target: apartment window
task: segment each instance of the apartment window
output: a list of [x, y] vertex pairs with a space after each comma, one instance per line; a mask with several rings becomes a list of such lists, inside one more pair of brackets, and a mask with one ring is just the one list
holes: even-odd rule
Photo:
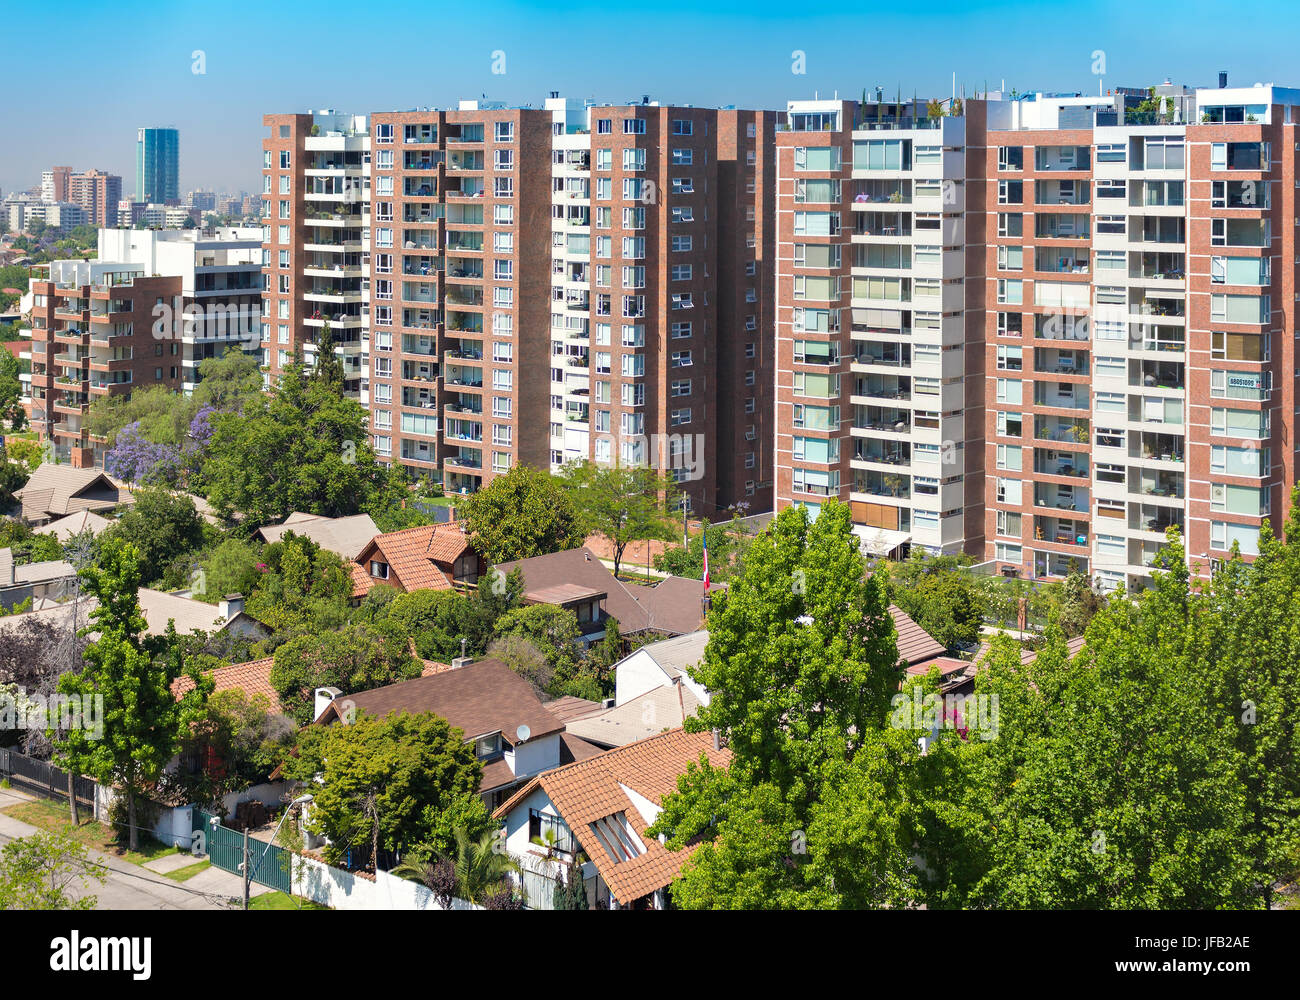
[[494, 180], [494, 193], [496, 198], [512, 198], [514, 194], [513, 177], [496, 177]]
[[1023, 300], [1023, 282], [1018, 279], [997, 279], [997, 303], [1002, 304], [1021, 304]]
[[514, 142], [514, 123], [510, 121], [498, 121], [494, 123], [494, 137], [496, 142]]
[[676, 119], [672, 121], [672, 134], [676, 136], [689, 136], [693, 134], [693, 121], [686, 119]]
[[692, 365], [692, 353], [689, 349], [684, 351], [673, 352], [670, 357], [670, 362], [672, 367], [688, 367]]
[[670, 425], [677, 426], [688, 424], [692, 422], [692, 410], [688, 406], [687, 408], [673, 409], [670, 416]]
[[693, 246], [693, 237], [689, 235], [680, 236], [674, 235], [671, 241], [671, 248], [673, 252], [688, 252], [692, 250]]
[[998, 171], [1023, 171], [1023, 146], [1004, 146], [998, 148]]
[[1096, 158], [1098, 163], [1125, 163], [1127, 155], [1126, 144], [1118, 141], [1118, 143], [1098, 144], [1096, 148]]
[[291, 151], [287, 150], [281, 150], [279, 157], [280, 169], [287, 170], [291, 168]]
[[612, 119], [597, 119], [597, 134], [612, 134]]
[[687, 146], [683, 148], [672, 148], [671, 153], [671, 164], [679, 166], [682, 165], [692, 165], [693, 161], [693, 150]]
[[[694, 221], [694, 214], [692, 206], [673, 206], [671, 210], [671, 221], [675, 223], [688, 223]], [[639, 226], [636, 228], [643, 228]]]
[[671, 268], [671, 279], [674, 281], [688, 281], [692, 279], [692, 274], [693, 270], [692, 265], [687, 264], [685, 265], [673, 265]]
[[692, 337], [692, 323], [688, 321], [686, 322], [676, 322], [671, 325], [671, 333], [672, 339], [682, 339]]
[[646, 134], [646, 120], [637, 118], [629, 118], [623, 120], [623, 134]]
[[678, 380], [672, 382], [670, 386], [670, 391], [671, 395], [677, 397], [691, 395], [691, 386], [692, 384], [690, 380]]
[[693, 304], [692, 293], [686, 292], [680, 293], [673, 293], [671, 299], [671, 308], [676, 310], [693, 308]]
[[376, 127], [376, 144], [391, 144], [394, 140], [394, 125], [390, 123], [388, 124], [378, 124]]
[[612, 170], [612, 156], [613, 150], [606, 148], [604, 149], [599, 149], [595, 151], [596, 168], [599, 171], [607, 171]]
[[1023, 204], [1023, 181], [1001, 180], [998, 183], [998, 204]]
[[688, 177], [674, 177], [672, 180], [672, 192], [675, 194], [687, 194], [694, 193], [693, 182], [692, 178]]

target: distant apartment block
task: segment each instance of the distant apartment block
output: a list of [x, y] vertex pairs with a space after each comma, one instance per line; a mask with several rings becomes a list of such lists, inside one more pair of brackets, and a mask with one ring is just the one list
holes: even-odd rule
[[1294, 476], [1295, 385], [1296, 195], [1300, 91], [1270, 86], [1230, 89], [1222, 78], [1218, 88], [1157, 87], [1095, 96], [1046, 94], [967, 101], [961, 117], [923, 118], [923, 105], [908, 108], [793, 102], [779, 140], [777, 507], [834, 496], [851, 502], [857, 529], [877, 552], [965, 550], [1001, 574], [1054, 579], [1078, 568], [1108, 589], [1145, 587], [1168, 526], [1184, 532], [1189, 560], [1207, 570], [1237, 546], [1247, 559], [1257, 552], [1260, 522], [1283, 517]]
[[122, 184], [121, 177], [92, 169], [88, 171], [70, 174], [67, 183], [68, 196], [66, 200], [79, 205], [86, 211], [88, 223], [97, 226], [115, 226], [117, 221], [117, 207], [122, 197]]
[[60, 461], [79, 467], [102, 466], [105, 441], [90, 434], [84, 421], [91, 401], [98, 397], [128, 394], [136, 388], [160, 385], [188, 393], [196, 385], [198, 364], [205, 358], [223, 355], [229, 347], [255, 348], [260, 327], [261, 245], [258, 230], [220, 230], [205, 234], [198, 231], [101, 229], [96, 259], [53, 261], [48, 281], [33, 281], [23, 310], [32, 318], [30, 327], [19, 332], [32, 341], [20, 357], [31, 362], [31, 373], [21, 375], [26, 393], [22, 401], [34, 428], [53, 443]]
[[135, 201], [148, 203], [177, 204], [179, 197], [179, 130], [172, 128], [139, 128], [137, 133]]
[[431, 475], [452, 492], [471, 492], [519, 462], [550, 469], [577, 458], [648, 463], [675, 477], [697, 511], [710, 517], [743, 500], [758, 510], [770, 506], [773, 351], [770, 286], [775, 237], [773, 203], [775, 113], [656, 106], [603, 106], [551, 96], [540, 109], [463, 102], [457, 109], [345, 116], [328, 113], [265, 116], [263, 199], [265, 302], [263, 358], [271, 379], [300, 348], [311, 361], [326, 322], [345, 367], [347, 389], [369, 407], [376, 452], [416, 476]]

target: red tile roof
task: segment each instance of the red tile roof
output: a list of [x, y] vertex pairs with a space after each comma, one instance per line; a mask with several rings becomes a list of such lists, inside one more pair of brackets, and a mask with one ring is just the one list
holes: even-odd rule
[[[208, 674], [214, 682], [214, 693], [229, 690], [240, 690], [251, 697], [260, 694], [266, 696], [273, 712], [280, 713], [284, 712], [277, 693], [270, 680], [271, 669], [274, 663], [274, 657], [261, 659], [214, 669]], [[174, 697], [178, 700], [195, 687], [193, 681], [187, 676], [182, 676], [172, 682], [171, 689]]]
[[[468, 537], [456, 521], [440, 524], [414, 527], [375, 536], [362, 550], [355, 561], [359, 571], [353, 570], [354, 596], [365, 595], [376, 583], [386, 583], [408, 592], [423, 589], [451, 589], [453, 585], [453, 568], [456, 560], [473, 551]], [[369, 575], [369, 564], [373, 559], [389, 565], [389, 579], [379, 580]]]

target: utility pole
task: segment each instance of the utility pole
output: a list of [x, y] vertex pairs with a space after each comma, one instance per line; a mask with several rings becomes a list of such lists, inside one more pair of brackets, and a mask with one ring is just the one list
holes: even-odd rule
[[243, 910], [247, 911], [249, 907], [249, 893], [251, 872], [249, 846], [249, 835], [247, 823], [245, 823], [243, 834], [242, 861], [241, 867], [243, 886]]

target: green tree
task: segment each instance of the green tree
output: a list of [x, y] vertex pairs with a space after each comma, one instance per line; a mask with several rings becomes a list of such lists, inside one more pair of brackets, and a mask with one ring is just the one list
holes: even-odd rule
[[598, 532], [608, 539], [613, 550], [614, 572], [617, 577], [627, 547], [637, 541], [671, 539], [678, 529], [677, 521], [668, 511], [673, 502], [673, 488], [668, 479], [649, 467], [628, 465], [602, 466], [589, 461], [568, 464], [561, 474], [571, 492], [585, 533]]
[[891, 568], [889, 574], [889, 592], [891, 600], [943, 645], [949, 649], [978, 642], [986, 608], [986, 597], [981, 580], [964, 569], [973, 560], [965, 556], [929, 556], [918, 549], [913, 551], [911, 558]]
[[193, 399], [174, 392], [162, 384], [152, 387], [137, 389], [128, 395], [100, 396], [92, 401], [86, 416], [86, 427], [92, 435], [106, 438], [108, 449], [115, 445], [118, 432], [131, 423], [139, 422], [139, 434], [152, 443], [180, 447], [186, 442], [191, 421], [197, 408]]
[[335, 517], [355, 514], [365, 506], [383, 477], [369, 444], [368, 414], [360, 404], [317, 380], [304, 377], [300, 361], [283, 371], [276, 389], [267, 400], [248, 401], [242, 411], [217, 414], [202, 473], [210, 501], [221, 516], [239, 512], [255, 524], [280, 523], [290, 512], [301, 511]]
[[422, 667], [402, 643], [383, 638], [365, 626], [349, 624], [338, 632], [303, 634], [276, 648], [270, 679], [285, 709], [301, 726], [313, 721], [314, 691], [321, 686], [337, 686], [345, 695], [420, 676]]
[[72, 892], [78, 888], [84, 889], [95, 882], [105, 883], [107, 873], [90, 862], [86, 848], [66, 833], [41, 833], [11, 840], [0, 849], [0, 910], [93, 910], [97, 903], [96, 896], [89, 895], [74, 899]]
[[[718, 730], [732, 752], [729, 767], [713, 767], [704, 758], [679, 780], [679, 791], [667, 797], [650, 835], [665, 834], [673, 850], [702, 837], [704, 842], [673, 887], [674, 900], [686, 908], [871, 906], [907, 902], [911, 883], [908, 855], [912, 840], [904, 808], [904, 771], [916, 745], [909, 734], [884, 729], [891, 696], [901, 680], [895, 633], [882, 582], [866, 573], [848, 506], [831, 500], [811, 523], [803, 506], [784, 509], [751, 546], [742, 573], [716, 598], [708, 616], [709, 642], [702, 662], [691, 674], [711, 692], [711, 702], [685, 724], [690, 731]], [[864, 829], [843, 839], [859, 823]]]
[[229, 537], [222, 540], [199, 560], [197, 566], [201, 571], [201, 586], [195, 584], [192, 597], [215, 604], [228, 594], [239, 593], [247, 597], [253, 593], [264, 575], [258, 567], [260, 555], [256, 546], [239, 538]]
[[0, 420], [8, 421], [10, 428], [19, 431], [25, 423], [26, 418], [21, 399], [23, 391], [19, 376], [21, 372], [20, 362], [7, 350], [0, 350]]
[[245, 353], [233, 345], [222, 356], [202, 359], [198, 367], [199, 380], [191, 397], [194, 411], [209, 406], [221, 411], [240, 411], [249, 403], [261, 398], [263, 391], [261, 370], [256, 357]]
[[690, 535], [688, 547], [676, 546], [667, 549], [654, 557], [654, 568], [673, 575], [699, 579], [703, 578], [704, 545], [705, 531], [707, 535], [711, 584], [723, 583], [739, 572], [746, 552], [754, 538], [742, 525], [740, 515], [736, 513], [731, 522], [707, 525], [704, 531]]
[[134, 493], [135, 501], [104, 534], [112, 540], [131, 544], [139, 555], [143, 577], [151, 583], [162, 579], [168, 562], [199, 550], [206, 540], [205, 523], [190, 497], [160, 488], [141, 488]]
[[458, 507], [458, 515], [465, 523], [477, 551], [490, 563], [507, 562], [574, 548], [582, 544], [584, 535], [571, 499], [558, 481], [547, 472], [525, 465], [516, 465], [505, 474], [494, 478], [488, 485], [465, 499]]
[[417, 508], [413, 502], [414, 498], [405, 474], [399, 463], [393, 463], [385, 471], [377, 489], [365, 506], [365, 512], [369, 514], [383, 533], [434, 523], [432, 516]]
[[306, 632], [321, 634], [340, 628], [349, 619], [353, 581], [349, 564], [336, 554], [324, 549], [306, 537], [287, 532], [278, 540], [263, 547], [261, 563], [255, 564], [261, 575], [244, 607], [251, 616], [271, 627], [281, 640]]
[[324, 854], [331, 863], [339, 863], [350, 848], [384, 849], [402, 853], [422, 845], [436, 853], [451, 854], [458, 829], [467, 828], [476, 836], [490, 823], [483, 802], [476, 793], [482, 770], [472, 744], [466, 743], [462, 732], [431, 713], [416, 715], [402, 713], [376, 719], [362, 715], [351, 723], [304, 729], [296, 757], [287, 758], [286, 770], [299, 780], [315, 782], [308, 828], [329, 838]]
[[130, 543], [105, 544], [99, 566], [89, 565], [80, 572], [86, 593], [97, 601], [87, 633], [99, 633], [84, 649], [84, 670], [62, 674], [57, 687], [60, 694], [80, 696], [83, 704], [102, 697], [102, 732], [76, 727], [61, 731], [55, 741], [56, 754], [65, 770], [94, 776], [99, 782], [118, 786], [126, 796], [130, 849], [138, 848], [138, 800], [157, 782], [176, 748], [181, 727], [187, 724], [189, 703], [178, 703], [170, 691], [170, 683], [179, 675], [179, 665], [172, 659], [154, 655], [158, 648], [145, 640], [146, 623], [137, 602], [141, 576], [139, 553]]
[[[580, 639], [581, 634], [576, 616], [572, 611], [548, 604], [533, 604], [512, 609], [498, 618], [494, 627], [494, 639], [510, 636], [520, 637], [528, 641], [545, 661], [549, 676], [538, 685], [548, 694], [563, 690], [567, 685], [576, 681], [584, 659], [584, 652]], [[528, 678], [536, 683], [540, 678]]]
[[0, 505], [7, 507], [16, 502], [15, 492], [21, 489], [29, 479], [29, 475], [19, 463], [11, 461], [5, 445], [0, 444]]

